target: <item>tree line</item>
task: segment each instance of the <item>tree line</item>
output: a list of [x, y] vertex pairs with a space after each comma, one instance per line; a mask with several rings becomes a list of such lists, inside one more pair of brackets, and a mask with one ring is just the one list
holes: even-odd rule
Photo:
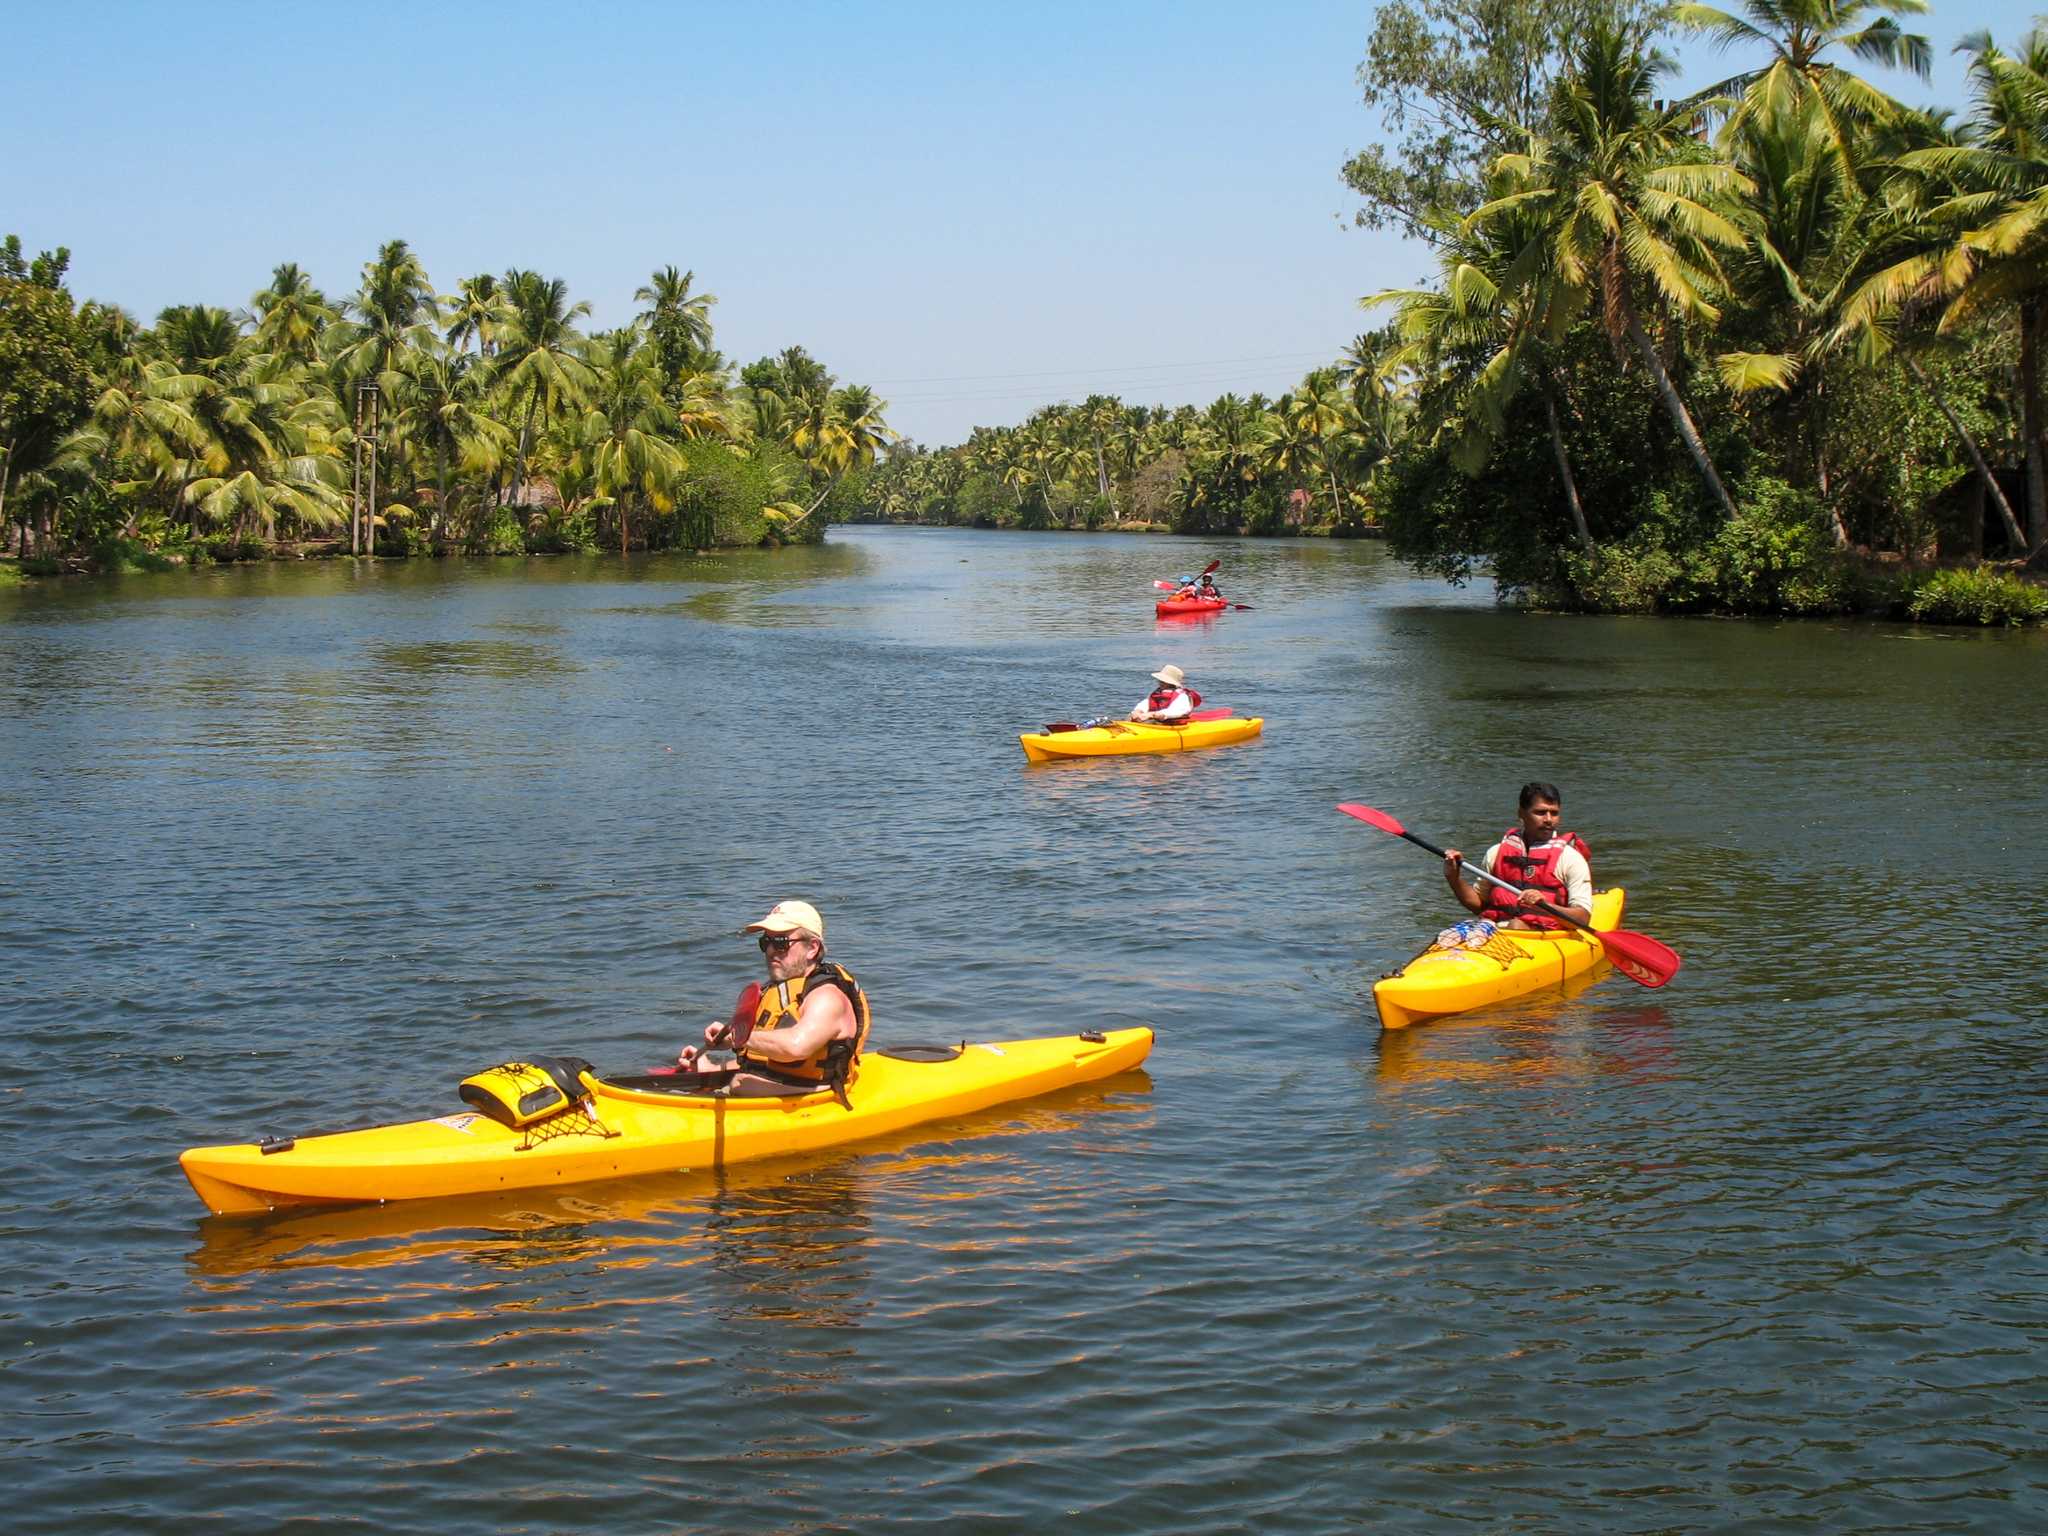
[[[382, 245], [352, 296], [331, 302], [296, 263], [280, 264], [244, 311], [176, 304], [145, 328], [117, 306], [72, 300], [65, 249], [27, 259], [16, 235], [0, 246], [0, 525], [32, 569], [90, 560], [106, 565], [259, 557], [273, 543], [337, 539], [365, 500], [375, 551], [392, 554], [696, 547], [815, 540], [844, 511], [848, 481], [895, 438], [872, 389], [840, 382], [800, 346], [735, 370], [716, 348], [709, 295], [690, 272], [663, 266], [634, 295], [641, 309], [624, 327], [586, 332], [589, 303], [573, 300], [565, 281], [524, 269], [474, 275], [441, 294], [404, 240]], [[373, 502], [362, 471], [374, 463]]]
[[[1042, 410], [1017, 429], [979, 429], [957, 448], [893, 451], [865, 478], [867, 515], [939, 521], [1086, 522], [1141, 515], [1187, 531], [1382, 528], [1398, 556], [1455, 582], [1488, 574], [1508, 596], [1606, 610], [1878, 611], [1993, 620], [2039, 617], [2040, 589], [1974, 563], [1987, 553], [2027, 561], [2048, 545], [2048, 444], [2038, 381], [2048, 257], [2048, 34], [2034, 29], [2008, 50], [1982, 32], [1965, 39], [1972, 102], [1966, 115], [1906, 107], [1863, 70], [1930, 76], [1931, 44], [1899, 21], [1925, 12], [1923, 0], [1746, 0], [1739, 10], [1612, 0], [1389, 0], [1377, 12], [1359, 82], [1392, 135], [1343, 167], [1365, 224], [1417, 236], [1435, 269], [1424, 282], [1362, 299], [1383, 322], [1288, 394], [1163, 412], [1105, 399]], [[1667, 44], [1682, 36], [1721, 44], [1737, 72], [1692, 96], [1672, 98]]]
[[1023, 528], [1092, 527], [1137, 521], [1191, 533], [1231, 531], [1270, 533], [1311, 527], [1345, 536], [1369, 532], [1374, 518], [1373, 476], [1399, 439], [1408, 405], [1401, 391], [1379, 376], [1377, 339], [1363, 336], [1341, 359], [1310, 372], [1298, 388], [1279, 397], [1224, 395], [1205, 408], [1128, 405], [1111, 395], [1037, 409], [1018, 427], [976, 427], [964, 444], [936, 451], [896, 444], [862, 478], [857, 506], [871, 519]]

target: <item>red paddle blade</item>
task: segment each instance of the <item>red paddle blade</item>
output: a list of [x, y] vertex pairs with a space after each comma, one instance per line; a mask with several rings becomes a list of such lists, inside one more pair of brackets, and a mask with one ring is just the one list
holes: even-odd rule
[[1179, 590], [1181, 584], [1165, 580], [1154, 580], [1152, 584], [1157, 590], [1170, 592]]
[[1200, 574], [1205, 575], [1213, 574], [1220, 566], [1220, 557], [1211, 561], [1203, 570]]
[[1644, 934], [1623, 930], [1598, 933], [1608, 959], [1616, 969], [1633, 981], [1648, 988], [1659, 988], [1672, 980], [1682, 964], [1681, 957], [1666, 945]]
[[1340, 812], [1365, 822], [1392, 835], [1403, 836], [1406, 830], [1400, 822], [1388, 814], [1371, 807], [1355, 803], [1341, 803], [1335, 808]]
[[1219, 707], [1192, 713], [1185, 718], [1189, 721], [1211, 721], [1224, 719], [1229, 717], [1234, 713], [1231, 707]]
[[750, 984], [740, 992], [729, 1020], [728, 1027], [730, 1044], [736, 1051], [744, 1047], [752, 1032], [763, 988], [759, 982]]

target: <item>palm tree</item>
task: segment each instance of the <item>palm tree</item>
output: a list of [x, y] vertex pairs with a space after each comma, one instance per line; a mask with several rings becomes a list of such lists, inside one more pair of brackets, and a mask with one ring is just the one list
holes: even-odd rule
[[1309, 413], [1295, 408], [1295, 396], [1291, 393], [1281, 397], [1274, 409], [1260, 419], [1258, 431], [1258, 461], [1260, 468], [1300, 486], [1310, 484], [1320, 466], [1320, 440], [1311, 425]]
[[1708, 88], [1706, 96], [1740, 95], [1727, 123], [1730, 132], [1740, 132], [1753, 116], [1772, 117], [1809, 106], [1831, 149], [1830, 163], [1845, 183], [1853, 181], [1859, 168], [1859, 140], [1866, 125], [1894, 121], [1904, 109], [1894, 99], [1821, 56], [1836, 51], [1891, 67], [1911, 69], [1923, 82], [1930, 76], [1931, 48], [1925, 35], [1904, 33], [1890, 16], [1872, 16], [1875, 12], [1917, 16], [1928, 11], [1927, 0], [1742, 0], [1740, 16], [1703, 3], [1682, 3], [1673, 7], [1669, 18], [1679, 27], [1706, 34], [1724, 47], [1755, 43], [1770, 49], [1772, 61]]
[[1662, 54], [1646, 51], [1614, 25], [1601, 21], [1591, 25], [1574, 54], [1573, 67], [1553, 92], [1547, 139], [1535, 140], [1529, 153], [1503, 157], [1498, 168], [1520, 187], [1485, 204], [1470, 217], [1477, 225], [1536, 211], [1539, 230], [1526, 252], [1517, 253], [1516, 270], [1559, 287], [1559, 302], [1574, 310], [1597, 296], [1603, 325], [1617, 354], [1624, 339], [1633, 345], [1714, 498], [1730, 520], [1737, 511], [1642, 319], [1636, 290], [1680, 318], [1714, 322], [1720, 313], [1710, 297], [1723, 281], [1717, 253], [1745, 247], [1744, 232], [1713, 202], [1753, 191], [1748, 179], [1728, 162], [1708, 159], [1693, 137], [1699, 108], [1653, 106], [1650, 91], [1672, 65]]
[[409, 355], [404, 365], [402, 387], [394, 401], [399, 420], [395, 426], [401, 441], [413, 442], [432, 455], [435, 468], [436, 504], [428, 529], [436, 551], [441, 549], [450, 520], [450, 469], [488, 439], [501, 449], [507, 434], [503, 426], [483, 410], [483, 370], [472, 355], [441, 344]]
[[1843, 301], [1873, 238], [1876, 206], [1855, 179], [1839, 175], [1841, 158], [1822, 96], [1810, 92], [1746, 114], [1724, 141], [1755, 190], [1747, 202], [1752, 245], [1728, 269], [1736, 301], [1736, 327], [1753, 345], [1720, 352], [1716, 362], [1723, 383], [1736, 395], [1779, 391], [1796, 417], [1789, 429], [1789, 449], [1803, 436], [1806, 465], [1828, 514], [1836, 547], [1847, 547], [1850, 536], [1839, 505], [1831, 498], [1825, 417], [1829, 366], [1841, 348], [1836, 337]]
[[833, 408], [837, 437], [836, 461], [840, 472], [872, 465], [877, 455], [890, 444], [901, 440], [901, 436], [887, 425], [883, 417], [888, 402], [880, 400], [867, 385], [849, 385], [835, 392]]
[[710, 347], [713, 331], [708, 309], [719, 301], [714, 294], [691, 292], [694, 271], [680, 272], [672, 264], [652, 272], [650, 282], [635, 290], [634, 301], [649, 306], [636, 318], [645, 323], [661, 362], [664, 388], [689, 371]]
[[2037, 26], [2024, 37], [2016, 54], [2006, 54], [1983, 32], [1964, 39], [1957, 50], [1972, 53], [1971, 78], [1977, 104], [1975, 141], [1910, 151], [1895, 160], [1900, 169], [1920, 182], [1922, 212], [1902, 241], [1910, 252], [1866, 280], [1846, 306], [1845, 327], [1874, 326], [1884, 315], [1917, 306], [1940, 306], [1937, 334], [1948, 334], [1982, 315], [2010, 310], [2017, 318], [2023, 451], [2027, 470], [2027, 546], [2035, 551], [2048, 541], [2048, 453], [2044, 453], [2039, 357], [2044, 316], [2048, 314], [2048, 32]]
[[331, 528], [343, 520], [341, 425], [332, 395], [309, 386], [303, 370], [291, 370], [266, 354], [256, 354], [238, 369], [217, 373], [189, 398], [192, 427], [181, 498], [193, 511], [195, 533], [200, 512], [232, 528], [237, 537], [246, 537], [254, 523], [270, 534], [281, 516], [293, 515], [307, 528]]
[[724, 380], [715, 374], [691, 369], [672, 381], [667, 392], [674, 411], [676, 432], [685, 442], [709, 438], [731, 439], [737, 435]]
[[1083, 403], [1080, 414], [1092, 441], [1098, 494], [1108, 506], [1112, 515], [1116, 515], [1116, 502], [1105, 458], [1105, 441], [1115, 443], [1124, 430], [1124, 411], [1120, 401], [1111, 396], [1091, 395]]
[[397, 367], [406, 352], [424, 345], [438, 316], [437, 300], [422, 265], [404, 240], [392, 240], [380, 248], [377, 258], [365, 265], [360, 290], [346, 305], [355, 322], [346, 328], [336, 359], [343, 378], [395, 385]]
[[275, 267], [269, 286], [251, 297], [250, 310], [254, 339], [260, 348], [308, 366], [315, 360], [323, 333], [340, 317], [298, 264], [287, 262]]
[[1206, 451], [1214, 455], [1218, 478], [1249, 484], [1257, 477], [1259, 412], [1234, 394], [1226, 392], [1209, 406], [1200, 421], [1206, 436]]
[[1047, 407], [1033, 414], [1017, 432], [1016, 441], [1020, 463], [1033, 471], [1041, 486], [1047, 515], [1051, 516], [1054, 505], [1055, 471], [1062, 461], [1061, 432], [1061, 407]]
[[151, 341], [154, 351], [177, 366], [181, 372], [218, 381], [230, 376], [250, 350], [238, 324], [226, 310], [202, 305], [169, 307], [160, 313]]
[[1342, 495], [1334, 464], [1342, 444], [1351, 431], [1354, 414], [1347, 392], [1340, 386], [1335, 368], [1314, 369], [1287, 401], [1283, 410], [1299, 433], [1314, 442], [1316, 457], [1328, 480], [1332, 496], [1333, 521], [1343, 517]]
[[595, 340], [588, 356], [592, 380], [586, 393], [588, 402], [576, 436], [578, 457], [587, 467], [593, 491], [590, 505], [616, 511], [621, 556], [628, 554], [631, 504], [636, 496], [654, 510], [666, 512], [675, 505], [670, 487], [685, 465], [682, 452], [662, 436], [670, 419], [655, 370], [657, 361], [636, 345], [636, 331], [610, 333]]
[[508, 273], [503, 287], [512, 311], [503, 331], [495, 367], [511, 401], [525, 400], [511, 489], [522, 489], [536, 416], [544, 426], [560, 411], [580, 403], [593, 378], [581, 357], [584, 342], [574, 323], [591, 312], [588, 302], [569, 303], [567, 285], [562, 279], [545, 279], [532, 271], [518, 270]]
[[444, 338], [451, 347], [463, 348], [473, 339], [477, 344], [477, 355], [488, 362], [494, 354], [499, 335], [513, 317], [513, 312], [494, 274], [481, 273], [464, 280], [455, 294], [444, 296], [440, 301], [449, 322]]

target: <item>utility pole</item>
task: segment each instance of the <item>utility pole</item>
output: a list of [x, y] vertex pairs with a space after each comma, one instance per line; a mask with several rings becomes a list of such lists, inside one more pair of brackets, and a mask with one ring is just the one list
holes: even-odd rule
[[351, 527], [351, 554], [374, 554], [374, 531], [379, 423], [379, 387], [373, 380], [358, 383], [356, 397], [354, 475]]

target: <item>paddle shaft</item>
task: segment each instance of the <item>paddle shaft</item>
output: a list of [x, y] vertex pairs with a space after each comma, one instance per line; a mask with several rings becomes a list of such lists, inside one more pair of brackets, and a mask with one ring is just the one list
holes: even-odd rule
[[[1524, 889], [1516, 886], [1461, 858], [1460, 869], [1519, 897]], [[1562, 920], [1589, 933], [1599, 934], [1590, 924], [1572, 916], [1569, 912], [1548, 901], [1539, 899], [1542, 908]], [[1398, 835], [1442, 859], [1448, 857], [1448, 852], [1404, 828]]]

